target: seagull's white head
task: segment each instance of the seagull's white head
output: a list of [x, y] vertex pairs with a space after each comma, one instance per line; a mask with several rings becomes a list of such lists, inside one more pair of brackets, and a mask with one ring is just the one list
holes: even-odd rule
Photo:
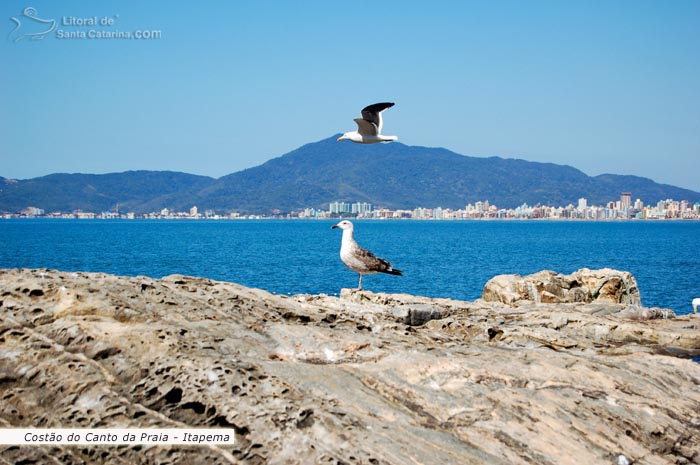
[[344, 220], [333, 226], [332, 225], [332, 229], [337, 229], [337, 228], [345, 230], [349, 230], [352, 231], [353, 229], [353, 225], [350, 221], [346, 220]]

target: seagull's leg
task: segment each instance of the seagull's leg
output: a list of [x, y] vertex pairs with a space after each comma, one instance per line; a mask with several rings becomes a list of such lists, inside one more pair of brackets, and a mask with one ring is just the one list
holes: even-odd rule
[[359, 277], [358, 290], [362, 290], [362, 275], [361, 273], [357, 273], [359, 274]]

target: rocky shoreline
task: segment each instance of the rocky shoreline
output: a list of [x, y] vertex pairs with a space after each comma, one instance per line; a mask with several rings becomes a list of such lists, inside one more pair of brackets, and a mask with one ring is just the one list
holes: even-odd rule
[[230, 427], [236, 429], [238, 442], [232, 447], [128, 446], [0, 446], [0, 463], [335, 464], [700, 464], [700, 365], [688, 358], [700, 354], [700, 318], [693, 315], [676, 316], [668, 310], [643, 308], [634, 298], [636, 283], [620, 272], [602, 274], [597, 281], [545, 272], [534, 277], [494, 278], [497, 290], [473, 302], [343, 289], [340, 298], [322, 295], [279, 296], [235, 284], [177, 275], [159, 279], [41, 270], [0, 270], [0, 427]]

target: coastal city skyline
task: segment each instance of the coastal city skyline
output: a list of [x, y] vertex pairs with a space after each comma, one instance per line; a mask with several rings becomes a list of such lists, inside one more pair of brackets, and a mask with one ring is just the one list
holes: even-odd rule
[[42, 217], [92, 219], [257, 219], [269, 218], [282, 219], [288, 218], [313, 219], [353, 218], [362, 219], [404, 219], [427, 220], [503, 220], [516, 219], [609, 221], [614, 220], [658, 220], [671, 219], [700, 220], [700, 202], [694, 203], [684, 200], [665, 199], [648, 206], [639, 198], [632, 202], [632, 192], [622, 192], [618, 200], [612, 200], [603, 205], [589, 205], [586, 197], [578, 198], [577, 205], [555, 206], [539, 204], [532, 206], [525, 203], [515, 208], [500, 208], [486, 200], [468, 204], [462, 209], [455, 209], [438, 207], [416, 207], [412, 209], [391, 209], [384, 207], [376, 207], [369, 202], [333, 201], [328, 203], [328, 209], [309, 207], [294, 210], [290, 212], [265, 215], [259, 214], [244, 214], [234, 211], [227, 214], [220, 214], [211, 209], [200, 210], [198, 206], [193, 206], [187, 211], [178, 211], [165, 207], [159, 211], [140, 214], [132, 212], [120, 212], [118, 206], [114, 211], [92, 212], [79, 210], [68, 212], [47, 212], [40, 207], [30, 206], [16, 213], [6, 213], [0, 216], [5, 219]]

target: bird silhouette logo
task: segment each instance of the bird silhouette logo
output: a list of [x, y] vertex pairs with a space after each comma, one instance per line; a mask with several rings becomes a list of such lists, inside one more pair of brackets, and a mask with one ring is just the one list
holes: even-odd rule
[[17, 26], [9, 33], [8, 39], [15, 43], [24, 40], [41, 40], [57, 28], [57, 22], [53, 19], [42, 19], [37, 16], [37, 10], [32, 7], [26, 7], [18, 17], [11, 17], [10, 20]]

